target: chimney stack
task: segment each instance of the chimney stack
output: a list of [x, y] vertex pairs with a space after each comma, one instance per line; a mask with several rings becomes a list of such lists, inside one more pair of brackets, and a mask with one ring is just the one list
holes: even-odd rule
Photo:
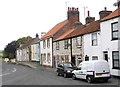
[[94, 21], [95, 21], [95, 17], [90, 17], [90, 11], [88, 11], [88, 17], [86, 17], [85, 21], [86, 19], [86, 24], [90, 23]]
[[40, 37], [39, 36], [37, 32], [36, 34], [36, 38]]
[[67, 15], [67, 19], [70, 21], [75, 22], [79, 22], [79, 13], [78, 8], [73, 7], [69, 8], [71, 7], [68, 7]]
[[102, 19], [107, 16], [111, 13], [113, 12], [111, 11], [107, 11], [107, 7], [104, 7], [104, 10], [99, 12], [100, 19]]

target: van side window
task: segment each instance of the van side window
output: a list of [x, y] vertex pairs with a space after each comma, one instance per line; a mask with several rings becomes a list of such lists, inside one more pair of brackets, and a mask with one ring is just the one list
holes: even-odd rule
[[98, 60], [98, 56], [92, 56], [92, 60]]
[[85, 61], [89, 61], [89, 56], [86, 55], [85, 57]]

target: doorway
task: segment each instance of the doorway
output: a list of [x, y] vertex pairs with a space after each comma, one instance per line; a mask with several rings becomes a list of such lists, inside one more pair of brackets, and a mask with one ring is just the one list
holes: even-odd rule
[[108, 51], [105, 51], [103, 52], [104, 60], [108, 61]]
[[75, 56], [72, 56], [71, 62], [75, 65], [76, 65]]

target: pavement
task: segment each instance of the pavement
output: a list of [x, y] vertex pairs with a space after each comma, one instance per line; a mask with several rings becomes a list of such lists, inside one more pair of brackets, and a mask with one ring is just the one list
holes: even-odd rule
[[17, 65], [22, 65], [27, 66], [31, 68], [37, 68], [37, 64], [39, 63], [33, 62], [16, 62]]
[[[39, 67], [39, 66], [43, 67], [45, 66], [41, 66], [40, 63], [34, 62], [15, 62], [17, 63], [13, 63], [13, 64], [26, 66], [34, 69]], [[56, 71], [56, 68], [44, 67], [47, 69], [52, 71]]]

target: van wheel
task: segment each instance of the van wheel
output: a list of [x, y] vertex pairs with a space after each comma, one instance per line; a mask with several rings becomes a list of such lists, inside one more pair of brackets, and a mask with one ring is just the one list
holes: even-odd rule
[[67, 74], [65, 72], [63, 76], [65, 77], [63, 78], [67, 78]]
[[72, 76], [73, 81], [74, 80], [76, 80], [76, 77], [74, 73]]
[[92, 76], [89, 76], [86, 78], [88, 83], [91, 83], [92, 81]]

